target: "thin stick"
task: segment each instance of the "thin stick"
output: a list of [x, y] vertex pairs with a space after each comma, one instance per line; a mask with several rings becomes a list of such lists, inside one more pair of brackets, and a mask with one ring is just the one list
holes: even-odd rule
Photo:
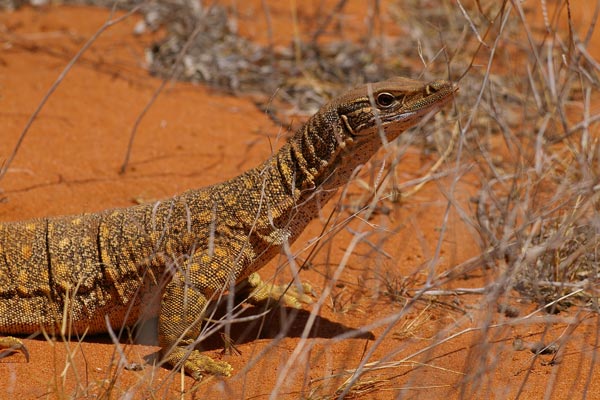
[[31, 126], [43, 108], [50, 97], [64, 79], [73, 66], [104, 31], [129, 17], [140, 9], [141, 5], [138, 5], [124, 15], [115, 19], [111, 19], [114, 13], [115, 8], [112, 9], [109, 18], [83, 46], [69, 62], [44, 96], [36, 109], [30, 117], [21, 133], [13, 150], [7, 159], [3, 164], [0, 170], [0, 181], [3, 178], [21, 146], [23, 141]]
[[176, 67], [179, 65], [183, 57], [186, 53], [195, 38], [205, 26], [199, 25], [192, 33], [178, 55], [172, 66], [168, 76], [164, 78], [159, 86], [155, 91], [148, 102], [138, 116], [135, 121], [131, 132], [123, 163], [119, 171], [120, 174], [125, 174], [130, 158], [134, 140], [136, 136], [140, 123], [155, 102], [167, 83], [172, 81], [174, 77]]
[[312, 36], [311, 43], [314, 45], [330, 23], [334, 15], [339, 15], [345, 6], [347, 1], [348, 0], [340, 0], [335, 6], [325, 19], [316, 30]]

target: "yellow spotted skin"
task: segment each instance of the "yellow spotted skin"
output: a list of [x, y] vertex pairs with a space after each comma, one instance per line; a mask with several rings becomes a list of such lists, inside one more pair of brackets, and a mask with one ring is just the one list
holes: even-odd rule
[[[230, 375], [233, 369], [225, 362], [212, 360], [192, 347], [200, 334], [208, 303], [221, 297], [224, 292], [250, 277], [256, 299], [287, 296], [275, 287], [260, 288], [261, 282], [254, 273], [280, 252], [282, 245], [293, 242], [340, 186], [346, 184], [356, 167], [366, 162], [385, 141], [391, 140], [432, 112], [436, 112], [451, 99], [457, 89], [454, 84], [444, 81], [423, 82], [404, 78], [392, 79], [359, 87], [326, 104], [267, 161], [229, 181], [209, 187], [188, 191], [165, 201], [97, 213], [0, 224], [0, 333], [23, 334], [60, 329], [66, 315], [71, 333], [90, 333], [107, 331], [107, 320], [113, 329], [133, 324], [139, 319], [147, 297], [157, 293], [161, 296], [158, 318], [159, 342], [166, 362], [173, 367], [180, 367], [197, 379], [206, 374]], [[22, 350], [15, 338], [0, 338], [0, 347]], [[287, 303], [298, 307], [299, 301], [287, 299]], [[299, 299], [306, 299], [305, 293], [297, 293]]]

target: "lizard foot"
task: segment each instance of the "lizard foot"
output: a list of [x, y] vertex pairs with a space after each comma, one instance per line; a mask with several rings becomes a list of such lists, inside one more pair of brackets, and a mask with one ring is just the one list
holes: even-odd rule
[[253, 288], [248, 298], [253, 302], [258, 303], [270, 299], [277, 301], [281, 300], [288, 306], [296, 308], [301, 308], [302, 303], [309, 304], [313, 302], [310, 296], [312, 292], [312, 287], [307, 283], [302, 283], [302, 292], [294, 285], [276, 285], [269, 283], [265, 283], [260, 277], [258, 273], [253, 273], [247, 278], [248, 284]]
[[22, 352], [25, 357], [27, 362], [29, 362], [29, 353], [26, 347], [21, 340], [13, 337], [8, 336], [6, 337], [0, 337], [0, 358], [11, 353], [19, 351]]
[[229, 377], [233, 371], [233, 367], [229, 363], [222, 361], [215, 361], [210, 357], [203, 354], [197, 350], [193, 350], [190, 354], [189, 350], [183, 347], [176, 347], [169, 355], [167, 361], [171, 366], [176, 366], [181, 363], [185, 373], [200, 381], [204, 375], [213, 375]]

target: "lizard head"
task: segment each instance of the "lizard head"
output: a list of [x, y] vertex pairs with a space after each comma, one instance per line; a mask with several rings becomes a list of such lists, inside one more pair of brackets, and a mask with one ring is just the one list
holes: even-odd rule
[[311, 187], [315, 184], [325, 183], [329, 187], [338, 187], [345, 184], [357, 166], [364, 163], [385, 143], [394, 139], [404, 131], [419, 122], [426, 116], [436, 112], [445, 104], [451, 100], [458, 87], [449, 81], [438, 80], [427, 82], [398, 77], [384, 81], [363, 85], [349, 91], [325, 105], [290, 140], [290, 147], [298, 164], [298, 187]]
[[385, 132], [386, 140], [392, 140], [408, 128], [416, 124], [428, 114], [436, 112], [453, 97], [454, 93], [458, 90], [458, 86], [448, 81], [440, 80], [425, 82], [401, 77], [397, 77], [385, 81], [364, 85], [348, 92], [339, 99], [337, 112], [344, 125], [345, 134], [352, 140], [356, 140], [375, 135], [381, 139], [380, 133]]

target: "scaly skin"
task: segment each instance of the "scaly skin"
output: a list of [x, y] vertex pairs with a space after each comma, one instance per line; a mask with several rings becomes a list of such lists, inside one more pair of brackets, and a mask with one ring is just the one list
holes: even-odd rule
[[[199, 378], [204, 374], [230, 375], [233, 369], [227, 363], [213, 360], [193, 348], [209, 301], [217, 299], [236, 284], [250, 277], [251, 285], [260, 288], [261, 282], [255, 273], [279, 252], [284, 243], [292, 243], [341, 185], [345, 185], [356, 167], [366, 162], [381, 147], [383, 135], [389, 142], [430, 113], [436, 112], [451, 99], [458, 87], [447, 81], [424, 82], [403, 78], [396, 78], [356, 88], [326, 104], [268, 161], [224, 183], [189, 191], [165, 201], [97, 213], [0, 224], [0, 333], [23, 334], [60, 328], [66, 312], [71, 333], [107, 331], [106, 319], [114, 329], [135, 323], [140, 316], [145, 298], [152, 293], [161, 293], [158, 337], [166, 362], [174, 367], [182, 366], [189, 375]], [[0, 340], [0, 347], [23, 350], [18, 339], [7, 337]], [[267, 297], [264, 287], [253, 294], [257, 299]], [[271, 287], [268, 292], [276, 298], [283, 293]]]

